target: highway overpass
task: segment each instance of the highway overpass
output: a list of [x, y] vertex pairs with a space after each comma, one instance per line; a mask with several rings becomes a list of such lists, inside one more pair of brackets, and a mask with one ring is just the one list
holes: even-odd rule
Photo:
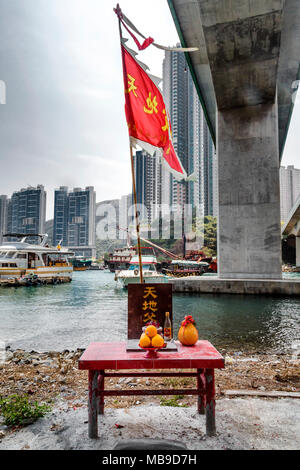
[[282, 279], [279, 171], [280, 161], [289, 127], [299, 72], [300, 40], [300, 0], [167, 0], [181, 41], [183, 46], [197, 46], [199, 51], [185, 55], [217, 149], [219, 175], [218, 262], [220, 279]]

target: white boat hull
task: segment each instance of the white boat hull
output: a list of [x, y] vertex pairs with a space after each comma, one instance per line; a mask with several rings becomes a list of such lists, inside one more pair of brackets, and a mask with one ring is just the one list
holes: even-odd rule
[[[152, 256], [146, 255], [142, 257], [142, 261], [143, 283], [147, 284], [156, 283], [163, 283], [168, 282], [166, 277], [162, 273], [157, 272], [156, 267], [157, 262], [155, 256], [151, 255]], [[123, 270], [116, 272], [115, 276], [115, 280], [121, 282], [125, 288], [130, 284], [136, 284], [140, 283], [139, 264], [139, 260], [137, 256], [134, 256], [131, 261], [129, 270]]]
[[52, 267], [46, 266], [44, 267], [40, 267], [32, 269], [8, 268], [0, 268], [0, 279], [4, 280], [7, 279], [17, 279], [23, 276], [37, 275], [38, 278], [52, 278], [63, 277], [72, 278], [73, 268], [69, 266], [63, 267]]
[[[144, 275], [143, 277], [143, 281], [145, 284], [158, 283], [163, 283], [167, 282], [165, 276], [157, 274], [157, 275], [150, 276]], [[120, 281], [125, 288], [130, 284], [136, 284], [140, 283], [140, 276], [138, 275], [139, 276], [123, 277], [117, 277], [117, 280]]]

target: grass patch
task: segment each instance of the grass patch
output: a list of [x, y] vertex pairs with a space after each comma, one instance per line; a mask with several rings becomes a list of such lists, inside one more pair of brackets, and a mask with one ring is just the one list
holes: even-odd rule
[[38, 418], [42, 417], [51, 410], [50, 406], [46, 404], [40, 404], [36, 401], [30, 403], [28, 395], [19, 395], [15, 394], [4, 398], [0, 395], [0, 413], [4, 418], [4, 423], [6, 426], [27, 425], [35, 422]]
[[166, 385], [171, 386], [175, 388], [179, 388], [178, 387], [191, 385], [194, 383], [194, 379], [189, 377], [177, 377], [173, 378], [170, 378], [164, 379]]
[[182, 395], [176, 395], [170, 398], [161, 397], [160, 402], [160, 406], [180, 407], [187, 407], [190, 405], [185, 404], [181, 404], [180, 405], [179, 400], [181, 400], [185, 397]]

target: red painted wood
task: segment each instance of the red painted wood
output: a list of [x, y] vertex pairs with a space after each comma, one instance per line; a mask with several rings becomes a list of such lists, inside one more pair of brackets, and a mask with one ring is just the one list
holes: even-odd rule
[[[197, 372], [197, 389], [202, 392], [202, 391], [206, 392], [206, 389], [204, 377], [204, 373], [203, 369], [198, 369]], [[206, 393], [203, 394], [199, 393], [198, 400], [198, 413], [202, 415], [206, 414], [205, 413]]]
[[126, 342], [110, 343], [91, 343], [79, 360], [79, 369], [84, 370], [96, 370], [111, 369], [115, 370], [130, 369], [162, 369], [179, 368], [183, 369], [200, 368], [224, 368], [224, 359], [211, 343], [205, 340], [196, 342], [196, 345], [190, 347], [184, 346], [177, 342], [178, 351], [166, 352], [158, 353], [158, 357], [154, 359], [145, 359], [142, 352], [126, 352]]
[[97, 423], [98, 405], [97, 407], [98, 389], [98, 372], [93, 370], [89, 370], [89, 388], [88, 411], [88, 433], [90, 438], [97, 438], [98, 434]]
[[137, 389], [131, 390], [106, 390], [103, 392], [104, 396], [137, 396], [142, 395], [140, 396], [147, 395], [194, 395], [205, 394], [205, 391], [200, 391], [197, 389], [158, 389], [160, 390], [145, 389], [141, 390]]
[[122, 372], [111, 373], [109, 372], [105, 372], [105, 377], [114, 377], [118, 378], [123, 377], [148, 377], [146, 378], [155, 377], [196, 377], [199, 375], [195, 372], [196, 373], [188, 372], [126, 372], [122, 373]]
[[104, 393], [103, 395], [105, 378], [104, 370], [101, 370], [99, 375], [98, 382], [99, 403], [99, 414], [103, 415], [104, 413]]
[[[97, 412], [104, 413], [104, 396], [162, 395], [198, 395], [198, 411], [201, 415], [205, 409], [206, 419], [206, 431], [209, 436], [213, 436], [216, 432], [215, 423], [215, 397], [214, 368], [224, 368], [224, 359], [216, 349], [207, 341], [198, 341], [195, 346], [189, 347], [177, 343], [178, 351], [159, 353], [159, 357], [154, 359], [145, 359], [141, 352], [127, 352], [126, 347], [127, 343], [92, 343], [83, 354], [79, 360], [79, 369], [89, 370], [89, 437], [97, 438]], [[128, 377], [140, 377], [197, 377], [197, 389], [183, 389], [179, 390], [171, 389], [152, 390], [148, 389], [120, 390], [105, 390], [104, 383], [105, 377]], [[192, 372], [151, 372], [151, 369], [174, 369], [197, 369], [197, 373]], [[115, 373], [105, 372], [105, 369], [121, 370], [126, 369], [147, 369], [142, 372], [113, 372]]]
[[206, 404], [205, 408], [206, 414], [206, 432], [208, 436], [213, 436], [216, 434], [215, 413], [215, 388], [214, 373], [214, 369], [205, 369], [206, 392]]

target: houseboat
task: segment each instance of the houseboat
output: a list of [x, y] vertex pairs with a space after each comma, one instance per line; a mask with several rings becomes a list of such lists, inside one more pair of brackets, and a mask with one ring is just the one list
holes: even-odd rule
[[137, 253], [136, 247], [128, 246], [127, 247], [117, 248], [113, 251], [115, 252], [109, 254], [109, 259], [105, 261], [105, 265], [108, 267], [111, 272], [114, 272], [118, 270], [125, 270], [129, 268], [130, 262], [133, 256], [135, 256]]

